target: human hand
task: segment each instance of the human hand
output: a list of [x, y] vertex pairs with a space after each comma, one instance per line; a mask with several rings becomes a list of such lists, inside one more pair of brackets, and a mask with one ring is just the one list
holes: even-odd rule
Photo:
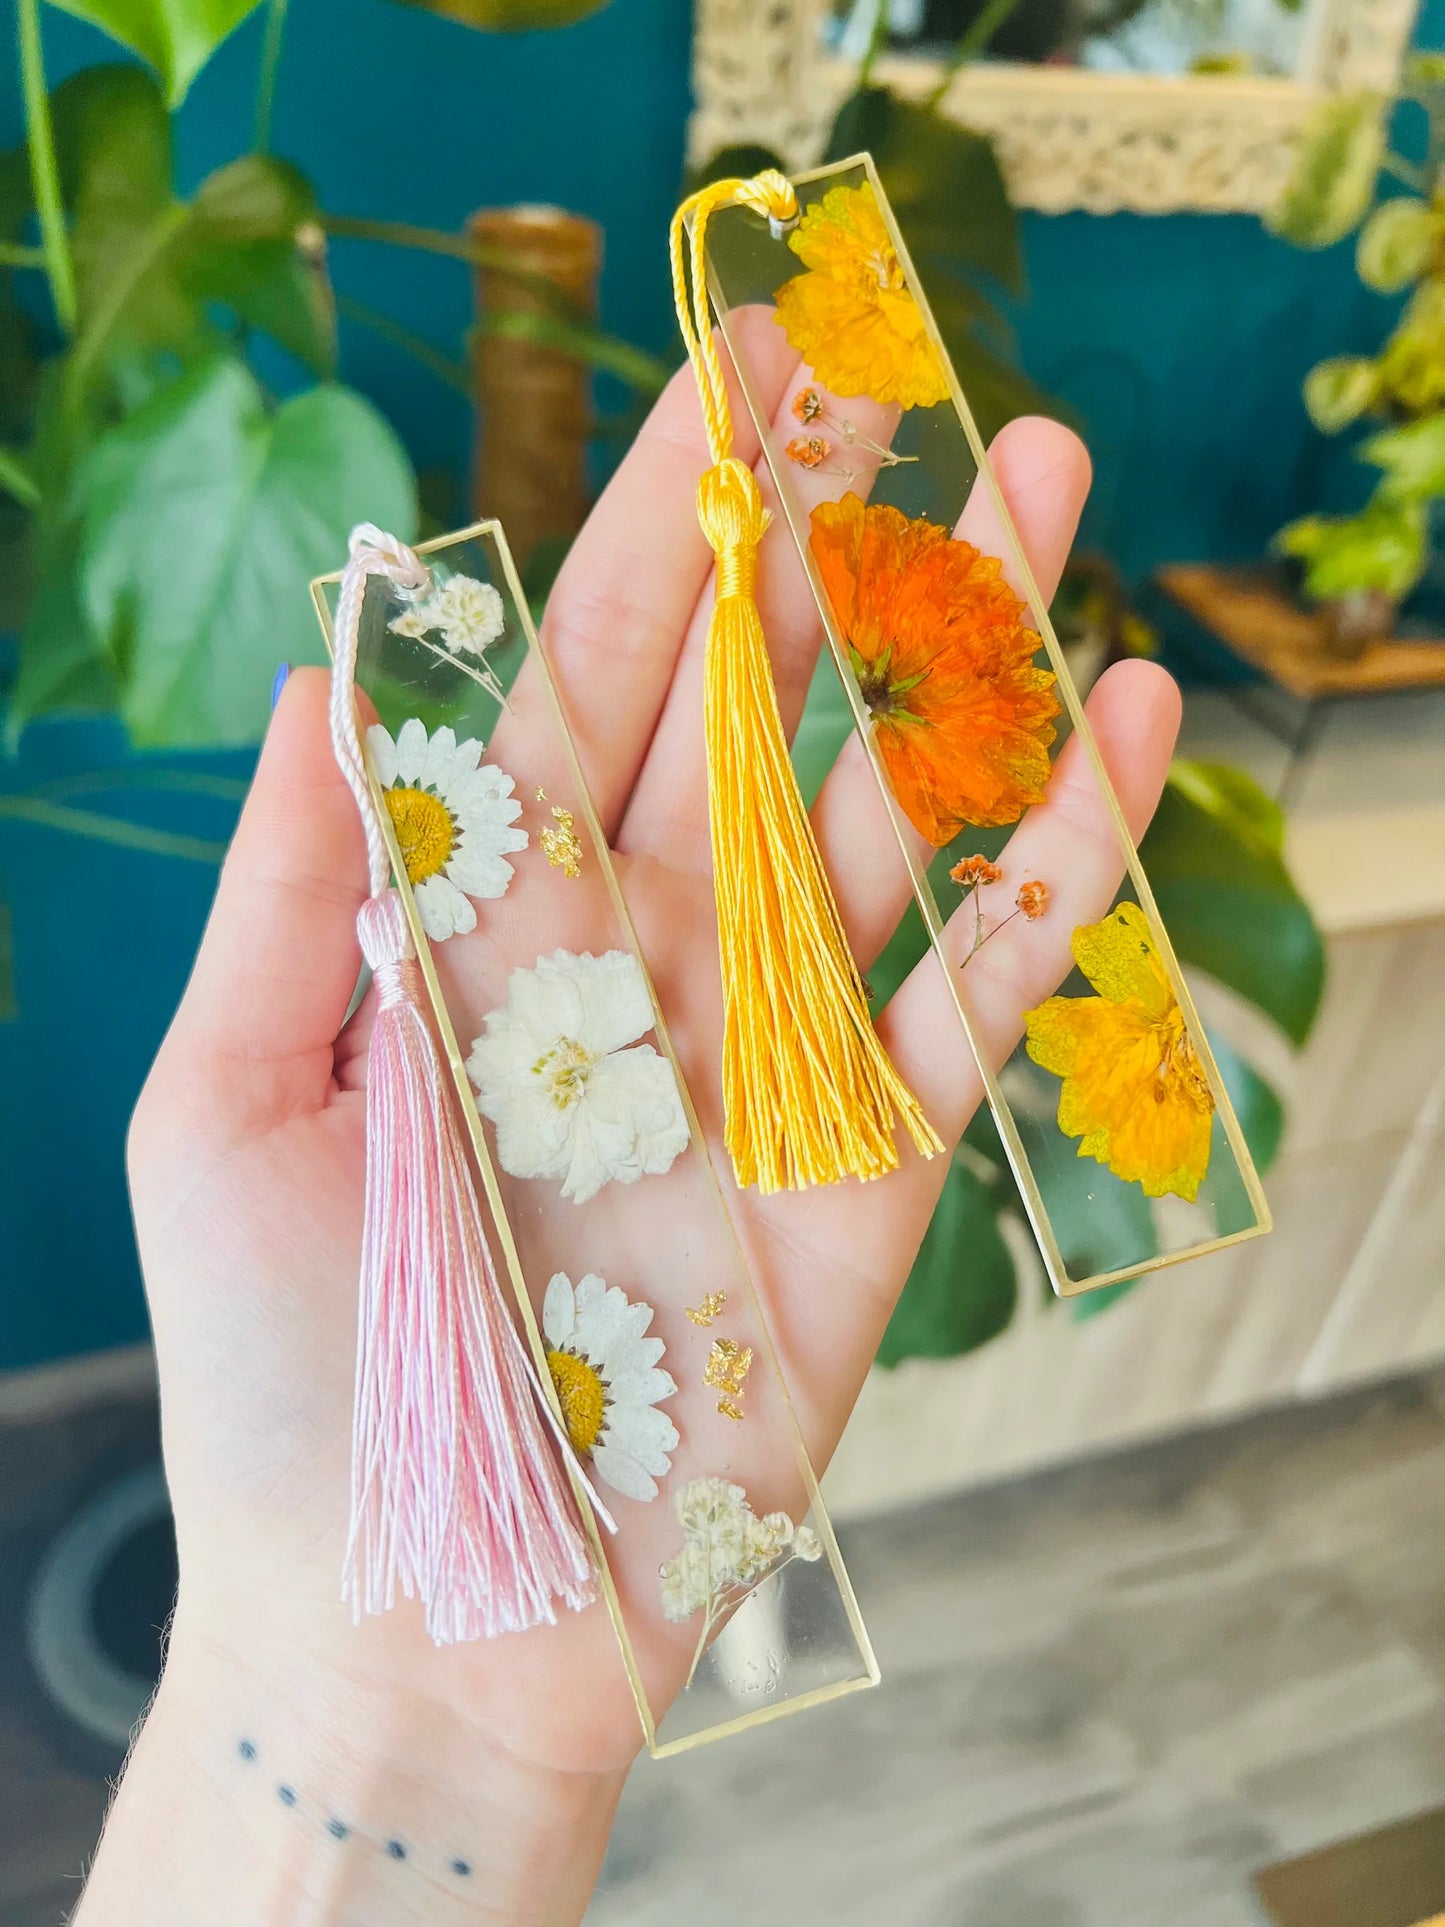
[[[359, 964], [353, 923], [367, 884], [356, 808], [331, 759], [324, 675], [292, 676], [278, 708], [187, 993], [139, 1106], [131, 1141], [131, 1182], [156, 1339], [182, 1577], [168, 1680], [204, 1682], [216, 1718], [214, 1786], [224, 1798], [228, 1732], [259, 1721], [288, 1736], [284, 1760], [320, 1761], [323, 1742], [365, 1757], [367, 1732], [432, 1800], [431, 1833], [477, 1827], [471, 1799], [510, 1817], [493, 1876], [499, 1890], [553, 1895], [552, 1911], [501, 1911], [500, 1918], [569, 1919], [640, 1735], [603, 1607], [528, 1634], [438, 1651], [407, 1609], [353, 1628], [339, 1598], [364, 1158], [365, 1011], [345, 1022]], [[665, 394], [579, 539], [551, 597], [544, 634], [582, 763], [719, 1170], [724, 1169], [717, 1073], [718, 997], [701, 718], [712, 557], [693, 519], [694, 485], [708, 458], [687, 372]], [[908, 1156], [887, 1183], [729, 1200], [813, 1460], [821, 1469], [841, 1432], [932, 1211], [948, 1162]], [[814, 808], [815, 828], [859, 965], [866, 972], [907, 906], [909, 886], [863, 745], [850, 737]], [[1053, 592], [1088, 485], [1087, 455], [1067, 429], [1026, 419], [997, 438], [993, 464], [1045, 597]], [[981, 1087], [935, 958], [927, 956], [882, 1015], [880, 1035], [950, 1148], [980, 1101]], [[1119, 881], [1118, 843], [1077, 742], [1062, 751], [1045, 804], [1028, 814], [1003, 860], [1008, 877], [1065, 875], [1103, 907]], [[1131, 662], [1100, 681], [1088, 710], [1134, 835], [1141, 834], [1159, 794], [1177, 726], [1177, 692], [1160, 670]], [[758, 595], [787, 726], [796, 726], [822, 638], [810, 591], [785, 537], [765, 543]], [[1070, 967], [1064, 921], [1059, 939], [1025, 948], [1004, 934], [969, 966], [974, 1009], [1001, 1062], [1030, 1007], [1052, 991]], [[755, 371], [780, 419], [801, 375], [776, 330], [754, 353]], [[1003, 548], [981, 490], [960, 525], [986, 552]], [[561, 1886], [548, 1841], [589, 1839]], [[738, 410], [737, 452], [767, 475], [749, 422]], [[645, 1238], [649, 1184], [625, 1201]], [[973, 931], [968, 910], [951, 933], [961, 960]], [[682, 1683], [659, 1651], [656, 1678]], [[198, 1746], [188, 1712], [170, 1722]], [[607, 702], [592, 701], [605, 665]]]

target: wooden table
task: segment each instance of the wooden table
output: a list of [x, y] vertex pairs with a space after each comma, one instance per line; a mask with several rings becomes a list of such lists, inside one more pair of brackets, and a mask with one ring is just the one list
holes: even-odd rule
[[1289, 807], [1330, 712], [1336, 702], [1445, 687], [1445, 638], [1393, 638], [1370, 647], [1359, 659], [1346, 661], [1328, 654], [1321, 637], [1321, 618], [1293, 598], [1273, 571], [1233, 569], [1212, 565], [1171, 565], [1156, 572], [1157, 587], [1223, 647], [1238, 671], [1223, 693], [1292, 751], [1289, 772], [1276, 800]]

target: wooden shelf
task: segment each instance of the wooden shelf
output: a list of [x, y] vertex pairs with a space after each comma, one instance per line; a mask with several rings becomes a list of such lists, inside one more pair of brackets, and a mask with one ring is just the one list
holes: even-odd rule
[[1211, 565], [1174, 565], [1160, 569], [1156, 577], [1162, 589], [1241, 659], [1288, 693], [1306, 702], [1341, 696], [1445, 687], [1445, 638], [1395, 639], [1375, 645], [1356, 661], [1344, 661], [1327, 654], [1321, 641], [1319, 618], [1295, 602], [1267, 572], [1231, 570]]

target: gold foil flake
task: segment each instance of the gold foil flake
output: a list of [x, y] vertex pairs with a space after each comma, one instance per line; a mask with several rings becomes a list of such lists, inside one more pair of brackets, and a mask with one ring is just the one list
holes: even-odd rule
[[720, 1290], [707, 1293], [698, 1308], [683, 1307], [689, 1320], [699, 1327], [708, 1328], [714, 1321], [722, 1309], [726, 1301], [726, 1293]]
[[[575, 819], [571, 811], [559, 805], [551, 805], [551, 811], [556, 827], [543, 828], [539, 840], [545, 857], [550, 866], [561, 869], [567, 878], [576, 878], [581, 876], [583, 849], [575, 828]], [[539, 785], [535, 793], [537, 802], [547, 802], [546, 793]]]
[[744, 1415], [739, 1402], [745, 1391], [745, 1382], [753, 1360], [753, 1349], [728, 1338], [719, 1338], [713, 1341], [703, 1376], [705, 1385], [725, 1395], [718, 1402], [718, 1411], [731, 1419], [740, 1421]]

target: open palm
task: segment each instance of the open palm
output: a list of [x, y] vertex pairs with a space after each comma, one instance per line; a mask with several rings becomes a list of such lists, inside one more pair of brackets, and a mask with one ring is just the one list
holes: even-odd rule
[[[345, 1022], [360, 963], [353, 924], [367, 881], [356, 808], [331, 759], [323, 674], [293, 675], [275, 717], [190, 986], [140, 1103], [131, 1140], [132, 1185], [162, 1378], [165, 1442], [183, 1572], [178, 1618], [264, 1672], [275, 1654], [358, 1695], [409, 1693], [461, 1717], [508, 1758], [542, 1772], [618, 1773], [637, 1748], [638, 1725], [605, 1610], [598, 1606], [555, 1627], [464, 1648], [433, 1649], [410, 1607], [353, 1629], [339, 1598], [364, 1158], [365, 1008]], [[724, 1171], [717, 1072], [720, 1016], [702, 736], [702, 670], [713, 560], [693, 517], [693, 489], [708, 457], [687, 372], [664, 395], [579, 538], [550, 601], [545, 638], [584, 769], [718, 1169]], [[816, 1465], [827, 1463], [935, 1205], [947, 1162], [909, 1156], [889, 1180], [764, 1199], [723, 1186]], [[1121, 874], [1116, 838], [1080, 744], [1062, 752], [1045, 804], [1029, 813], [1003, 859], [1010, 892], [1025, 875], [1050, 878], [1060, 914], [1006, 931], [970, 964], [970, 990], [998, 1062], [1015, 1045], [1022, 1015], [1067, 974], [1069, 929], [1106, 908]], [[862, 745], [850, 738], [816, 801], [813, 822], [860, 968], [866, 971], [894, 929], [910, 894], [895, 835]], [[1068, 430], [1037, 418], [1013, 423], [993, 448], [997, 475], [1045, 595], [1055, 587], [1088, 485], [1088, 457]], [[936, 959], [926, 956], [880, 1019], [882, 1038], [942, 1138], [955, 1143], [982, 1092]], [[1134, 833], [1141, 833], [1158, 797], [1178, 723], [1175, 688], [1159, 670], [1136, 662], [1112, 670], [1095, 689], [1089, 712]], [[795, 728], [822, 639], [811, 592], [784, 533], [765, 542], [758, 595], [786, 722]], [[651, 1179], [618, 1196], [619, 1224], [643, 1251], [680, 1194]], [[781, 418], [804, 371], [773, 329], [752, 356], [760, 387]], [[682, 1684], [687, 1642], [643, 1638], [639, 1658], [657, 1701]], [[978, 491], [960, 526], [985, 552], [1003, 552], [991, 503]], [[623, 1585], [656, 1585], [657, 1559], [622, 1536]], [[638, 1264], [640, 1294], [661, 1303], [667, 1287]], [[466, 975], [468, 937], [447, 945], [449, 968]], [[740, 410], [737, 453], [763, 464]], [[971, 911], [950, 932], [961, 960], [973, 931]], [[691, 1278], [673, 1281], [671, 1304], [690, 1294]]]

